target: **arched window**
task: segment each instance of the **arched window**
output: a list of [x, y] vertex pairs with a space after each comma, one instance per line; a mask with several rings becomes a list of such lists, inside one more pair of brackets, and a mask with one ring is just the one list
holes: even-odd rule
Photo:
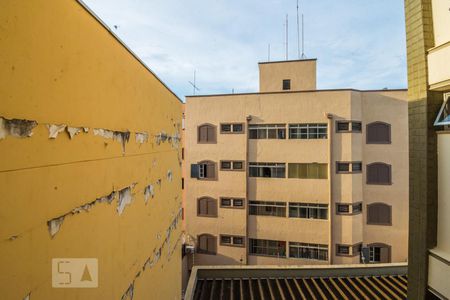
[[392, 208], [390, 205], [383, 203], [374, 203], [367, 205], [367, 224], [374, 225], [392, 225]]
[[391, 261], [391, 246], [388, 245], [383, 243], [374, 243], [368, 245], [369, 251], [369, 262], [372, 263], [390, 263]]
[[207, 254], [211, 254], [215, 255], [217, 251], [217, 239], [215, 236], [208, 234], [203, 234], [198, 236], [197, 252], [200, 253]]
[[197, 199], [197, 215], [199, 216], [212, 217], [217, 217], [217, 200], [209, 197], [204, 197]]
[[376, 121], [378, 122], [374, 122], [367, 125], [366, 136], [366, 143], [369, 144], [390, 144], [391, 142], [391, 125], [387, 123]]
[[198, 143], [216, 143], [216, 126], [215, 126], [211, 124], [203, 124], [198, 127]]
[[374, 163], [367, 165], [367, 184], [384, 185], [389, 185], [392, 183], [391, 172], [391, 165], [385, 163], [377, 162], [378, 163]]

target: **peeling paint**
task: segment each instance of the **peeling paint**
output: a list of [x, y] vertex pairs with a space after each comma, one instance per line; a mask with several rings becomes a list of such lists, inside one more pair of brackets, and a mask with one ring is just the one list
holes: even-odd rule
[[31, 294], [31, 293], [27, 294], [23, 299], [24, 300], [30, 300]]
[[161, 132], [157, 135], [156, 135], [155, 139], [156, 137], [156, 144], [159, 145], [163, 142], [164, 142], [168, 139], [168, 135], [163, 131], [164, 132]]
[[133, 198], [130, 186], [119, 191], [119, 197], [117, 209], [118, 214], [121, 215], [127, 205], [131, 204]]
[[148, 200], [151, 198], [149, 197], [154, 198], [155, 192], [154, 194], [154, 189], [153, 185], [149, 184], [151, 185], [146, 186], [144, 190], [144, 201], [147, 206]]
[[47, 222], [48, 226], [49, 232], [52, 238], [58, 233], [61, 227], [64, 220], [65, 216], [60, 216], [62, 217], [54, 218]]
[[90, 132], [89, 131], [89, 128], [87, 127], [83, 127], [83, 131], [86, 133]]
[[59, 133], [63, 131], [66, 127], [68, 125], [62, 124], [59, 125], [55, 124], [47, 124], [47, 126], [49, 133], [49, 138], [52, 139], [56, 139]]
[[8, 239], [9, 241], [13, 241], [17, 239], [18, 237], [19, 239], [19, 235], [14, 235], [9, 238]]
[[31, 137], [33, 133], [32, 134], [32, 130], [39, 124], [37, 122], [32, 120], [18, 119], [7, 119], [0, 116], [0, 140], [5, 138], [7, 135], [11, 135], [11, 136], [24, 138], [25, 137]]
[[134, 296], [134, 282], [135, 284], [134, 280], [129, 286], [128, 288], [121, 298], [121, 300], [125, 300], [128, 299], [132, 300]]
[[78, 134], [82, 131], [82, 128], [80, 127], [69, 127], [68, 125], [67, 130], [68, 134], [69, 132], [70, 139], [73, 139], [74, 136]]
[[173, 174], [171, 170], [169, 169], [167, 172], [167, 178], [169, 182], [172, 182], [173, 178]]
[[94, 128], [93, 131], [94, 135], [102, 136], [103, 137], [108, 139], [112, 139], [114, 135], [114, 132], [110, 130], [104, 129]]
[[135, 138], [137, 143], [142, 144], [148, 142], [148, 140], [149, 136], [147, 132], [136, 132], [135, 134]]

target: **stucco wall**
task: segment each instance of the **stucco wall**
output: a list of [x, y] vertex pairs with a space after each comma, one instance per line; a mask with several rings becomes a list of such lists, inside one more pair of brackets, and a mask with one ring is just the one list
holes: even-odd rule
[[[0, 299], [23, 299], [28, 295], [33, 299], [120, 299], [130, 287], [134, 288], [134, 299], [179, 299], [181, 288], [180, 222], [181, 192], [180, 146], [178, 137], [182, 110], [180, 101], [105, 28], [82, 6], [75, 0], [27, 1], [6, 0], [0, 4], [0, 114], [3, 124], [2, 132], [7, 134], [0, 142], [0, 186], [1, 196], [0, 231]], [[52, 288], [51, 258], [98, 258], [98, 288], [84, 289]], [[17, 137], [8, 130], [12, 119], [25, 119], [37, 122], [30, 137]], [[81, 131], [71, 139], [65, 129], [51, 140], [47, 126], [62, 124], [72, 127], [80, 127]], [[128, 187], [133, 195], [131, 203], [118, 203], [125, 200], [117, 192]], [[153, 186], [154, 195], [145, 204], [144, 189]], [[163, 132], [171, 136], [170, 140], [158, 142], [156, 136]], [[136, 140], [137, 133], [147, 133], [149, 138], [141, 143]], [[114, 193], [114, 198], [109, 205], [106, 200], [95, 200]], [[129, 140], [122, 145], [118, 137], [126, 138], [129, 131]]]

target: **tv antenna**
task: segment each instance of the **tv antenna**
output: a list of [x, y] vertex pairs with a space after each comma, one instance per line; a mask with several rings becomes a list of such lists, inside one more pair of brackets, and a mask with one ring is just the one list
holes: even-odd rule
[[301, 57], [302, 59], [306, 58], [306, 56], [304, 52], [304, 16], [302, 13], [302, 52]]
[[301, 17], [301, 55], [300, 52], [300, 31], [299, 26], [300, 28], [299, 19], [299, 0], [297, 0], [297, 31], [298, 51], [298, 58], [301, 59], [305, 59], [306, 57], [304, 51], [304, 15], [302, 12]]
[[300, 51], [300, 37], [299, 20], [299, 0], [297, 0], [297, 4], [296, 8], [297, 14], [297, 40], [298, 52], [298, 56], [299, 60], [301, 58]]
[[286, 60], [288, 60], [288, 14], [286, 14], [286, 20], [285, 27], [286, 35], [285, 40], [286, 56]]
[[270, 63], [270, 56], [271, 52], [270, 54], [271, 49], [270, 46], [270, 42], [268, 45], [268, 60]]
[[193, 82], [189, 81], [188, 82], [192, 85], [193, 89], [193, 95], [197, 94], [196, 93], [196, 91], [200, 91], [201, 90], [197, 87], [196, 82], [196, 70], [194, 70], [194, 73]]

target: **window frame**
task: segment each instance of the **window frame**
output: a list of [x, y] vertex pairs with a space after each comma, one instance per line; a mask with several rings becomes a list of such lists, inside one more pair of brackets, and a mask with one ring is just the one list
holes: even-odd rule
[[[366, 167], [366, 184], [369, 185], [386, 185], [386, 186], [394, 184], [392, 182], [392, 165], [387, 163], [381, 162], [372, 162], [374, 163], [367, 164]], [[389, 174], [389, 178], [388, 182], [382, 182], [376, 181], [378, 182], [369, 181], [369, 168], [375, 165], [383, 165], [388, 167]]]
[[[219, 237], [219, 243], [221, 246], [234, 247], [239, 247], [241, 248], [245, 247], [245, 237], [243, 236], [234, 235], [224, 234], [220, 234]], [[238, 244], [234, 242], [235, 238], [239, 238], [242, 239], [243, 243], [242, 244]], [[223, 237], [230, 238], [230, 243], [224, 243], [222, 240]]]
[[[251, 140], [285, 140], [286, 138], [286, 124], [251, 124], [249, 125], [248, 126], [248, 139]], [[269, 130], [275, 130], [275, 133], [276, 137], [274, 138], [269, 137]], [[258, 131], [265, 131], [265, 137], [260, 139]], [[256, 138], [252, 136], [251, 131], [256, 131]], [[283, 137], [284, 138], [280, 138], [280, 132], [284, 132]]]
[[[251, 178], [286, 178], [286, 163], [281, 163], [261, 162], [249, 162], [248, 167], [248, 177]], [[270, 170], [271, 175], [274, 173], [273, 169], [284, 169], [283, 175], [285, 175], [281, 177], [277, 176], [251, 176], [251, 168], [257, 168], [257, 171], [258, 175], [262, 172], [264, 175], [264, 171], [259, 169], [262, 168], [269, 168]], [[276, 171], [275, 174], [279, 175]]]
[[[255, 239], [249, 238], [249, 241], [248, 254], [254, 256], [276, 257], [279, 258], [287, 258], [288, 253], [287, 252], [288, 243], [285, 241], [273, 240], [259, 239]], [[265, 249], [267, 253], [260, 253], [252, 252], [254, 248]], [[264, 242], [268, 245], [259, 246], [257, 245], [253, 245], [253, 241], [258, 242]], [[267, 254], [270, 250], [274, 250], [278, 251], [278, 255]], [[284, 244], [284, 249], [284, 253], [280, 255], [280, 249], [283, 249], [283, 247], [279, 247], [283, 242]], [[278, 246], [269, 246], [268, 244], [274, 242], [278, 244]]]
[[[197, 217], [202, 217], [217, 218], [218, 216], [218, 206], [217, 199], [207, 196], [203, 196], [198, 198], [197, 199]], [[201, 214], [200, 211], [200, 202], [203, 200], [211, 200], [214, 202], [215, 202], [216, 209], [215, 214]]]
[[[235, 197], [220, 197], [220, 208], [231, 209], [244, 209], [245, 207], [245, 198]], [[230, 205], [228, 206], [224, 206], [222, 203], [223, 200], [230, 200]], [[242, 201], [242, 206], [237, 206], [234, 204], [235, 200], [239, 200]]]
[[[362, 170], [363, 166], [362, 161], [336, 161], [336, 174], [357, 174], [362, 173]], [[348, 164], [348, 171], [340, 171], [338, 166], [342, 164]], [[361, 169], [359, 170], [354, 171], [353, 168], [353, 164], [361, 164]]]
[[[245, 161], [241, 160], [220, 160], [220, 171], [245, 171]], [[242, 164], [242, 168], [240, 169], [235, 169], [234, 166], [235, 163], [240, 163]], [[222, 164], [224, 163], [228, 163], [230, 164], [230, 168], [229, 169], [225, 168], [223, 168]]]
[[[336, 256], [347, 257], [354, 257], [360, 255], [361, 249], [363, 243], [361, 242], [359, 242], [352, 245], [350, 244], [342, 244], [336, 243], [336, 247], [335, 250]], [[339, 247], [347, 247], [348, 249], [348, 253], [342, 253], [339, 251]], [[359, 251], [355, 251], [355, 248], [359, 248]]]
[[[328, 204], [316, 203], [311, 203], [293, 202], [289, 202], [288, 205], [287, 217], [295, 219], [316, 220], [321, 221], [319, 220], [327, 221], [329, 218], [329, 208]], [[326, 218], [318, 218], [320, 209], [321, 211], [325, 210], [326, 212]], [[291, 215], [291, 208], [296, 209], [297, 213], [298, 216], [295, 216]], [[306, 209], [306, 217], [301, 217], [301, 209]], [[316, 217], [311, 217], [311, 210], [316, 210]]]
[[[239, 122], [231, 122], [229, 123], [220, 123], [220, 134], [244, 134], [245, 132], [245, 123]], [[229, 125], [230, 127], [230, 131], [223, 131], [221, 127], [225, 125]], [[235, 125], [240, 125], [242, 126], [242, 130], [240, 131], [235, 131], [234, 128]]]
[[287, 91], [291, 90], [291, 79], [283, 79], [282, 82], [282, 89], [283, 91]]
[[[211, 181], [215, 181], [218, 180], [217, 163], [213, 161], [209, 160], [204, 160], [197, 163], [199, 170], [199, 178], [198, 176], [197, 180]], [[204, 177], [204, 174], [202, 178], [200, 175], [201, 173], [201, 167], [202, 169], [205, 164], [207, 169], [207, 165], [214, 165], [214, 177]], [[204, 173], [204, 169], [203, 172]]]
[[[336, 129], [336, 133], [362, 133], [362, 121], [352, 120], [336, 120], [335, 127]], [[347, 123], [348, 125], [348, 129], [346, 130], [340, 130], [338, 125], [343, 123]], [[361, 130], [354, 130], [353, 127], [353, 123], [357, 123], [360, 124], [361, 128]]]
[[[299, 242], [293, 242], [289, 241], [288, 245], [289, 253], [288, 257], [292, 259], [312, 260], [317, 261], [329, 261], [329, 252], [328, 245], [322, 244], [305, 243]], [[295, 253], [301, 253], [301, 248], [303, 253], [304, 250], [308, 255], [310, 250], [313, 254], [315, 250], [316, 252], [317, 250], [317, 257], [319, 258], [303, 257], [299, 257], [292, 255]], [[324, 253], [325, 253], [325, 259], [320, 259], [321, 255], [320, 255], [322, 252], [322, 258]], [[297, 248], [297, 252], [292, 251], [291, 248]]]
[[[328, 123], [297, 123], [295, 124], [288, 124], [288, 139], [297, 140], [324, 140], [328, 139]], [[316, 133], [310, 132], [315, 128]], [[325, 133], [318, 131], [325, 129]], [[302, 129], [303, 130], [307, 131], [302, 133]], [[297, 130], [297, 132], [293, 132], [293, 130]], [[302, 135], [307, 136], [302, 138]], [[314, 135], [317, 137], [310, 137]], [[322, 137], [318, 136], [322, 135]]]
[[[289, 163], [287, 164], [288, 170], [287, 178], [292, 179], [297, 179], [316, 180], [328, 180], [329, 176], [328, 167], [328, 163], [321, 163], [313, 162], [311, 163]], [[296, 165], [306, 165], [306, 177], [291, 177], [289, 173], [291, 167], [301, 167]], [[318, 168], [323, 167], [327, 168], [326, 169], [326, 177], [320, 177], [320, 169], [318, 169], [318, 176], [316, 177], [309, 177], [310, 167], [314, 167], [312, 166], [317, 166]]]
[[[211, 234], [205, 233], [204, 233], [197, 236], [197, 253], [209, 255], [216, 255], [217, 253], [217, 237]], [[201, 249], [200, 246], [200, 239], [203, 237], [205, 237], [214, 239], [215, 247], [215, 251], [211, 251], [208, 249]], [[207, 244], [208, 246], [208, 242], [207, 240]]]
[[[350, 202], [352, 203], [340, 202], [336, 203], [335, 209], [336, 213], [336, 215], [346, 215], [351, 216], [361, 214], [363, 211], [363, 205], [362, 201], [358, 201], [360, 202]], [[341, 207], [342, 206], [347, 206], [348, 208], [348, 212], [343, 212], [339, 211], [339, 207]], [[361, 210], [355, 212], [353, 207], [357, 205], [361, 207]]]
[[[383, 145], [392, 144], [392, 128], [391, 124], [381, 121], [376, 121], [366, 124], [366, 144], [374, 144]], [[369, 127], [375, 125], [386, 125], [388, 129], [388, 140], [386, 141], [370, 141], [369, 138]]]
[[[366, 205], [366, 223], [367, 225], [384, 226], [392, 226], [392, 205], [388, 204], [384, 202], [373, 202], [375, 203], [370, 203]], [[369, 221], [369, 216], [370, 208], [377, 205], [381, 205], [389, 208], [389, 221], [387, 222], [375, 222], [372, 220]]]
[[[213, 124], [209, 123], [204, 123], [197, 126], [197, 144], [217, 144], [217, 126]], [[214, 141], [202, 141], [200, 137], [201, 137], [200, 132], [200, 128], [204, 126], [207, 126], [212, 127], [213, 131], [214, 129]]]
[[384, 263], [380, 261], [375, 261], [371, 260], [371, 256], [375, 256], [374, 254], [372, 255], [372, 248], [380, 248], [380, 260], [381, 258], [381, 248], [386, 248], [388, 252], [387, 258], [388, 258], [386, 263], [391, 263], [392, 259], [392, 246], [387, 244], [381, 243], [372, 243], [367, 245], [368, 249], [369, 247], [369, 255], [368, 260], [369, 264], [380, 263]]
[[[266, 217], [280, 217], [285, 218], [287, 214], [287, 204], [286, 202], [278, 201], [267, 201], [253, 200], [249, 200], [248, 203], [248, 212], [249, 216]], [[267, 210], [267, 208], [272, 208], [273, 210], [271, 211], [276, 212], [278, 208], [279, 209], [283, 209], [284, 207], [284, 214], [282, 215], [278, 215], [277, 213], [273, 214], [268, 213], [268, 214], [261, 213], [257, 213], [261, 210]], [[252, 208], [254, 208], [255, 206], [256, 213], [252, 213]]]

